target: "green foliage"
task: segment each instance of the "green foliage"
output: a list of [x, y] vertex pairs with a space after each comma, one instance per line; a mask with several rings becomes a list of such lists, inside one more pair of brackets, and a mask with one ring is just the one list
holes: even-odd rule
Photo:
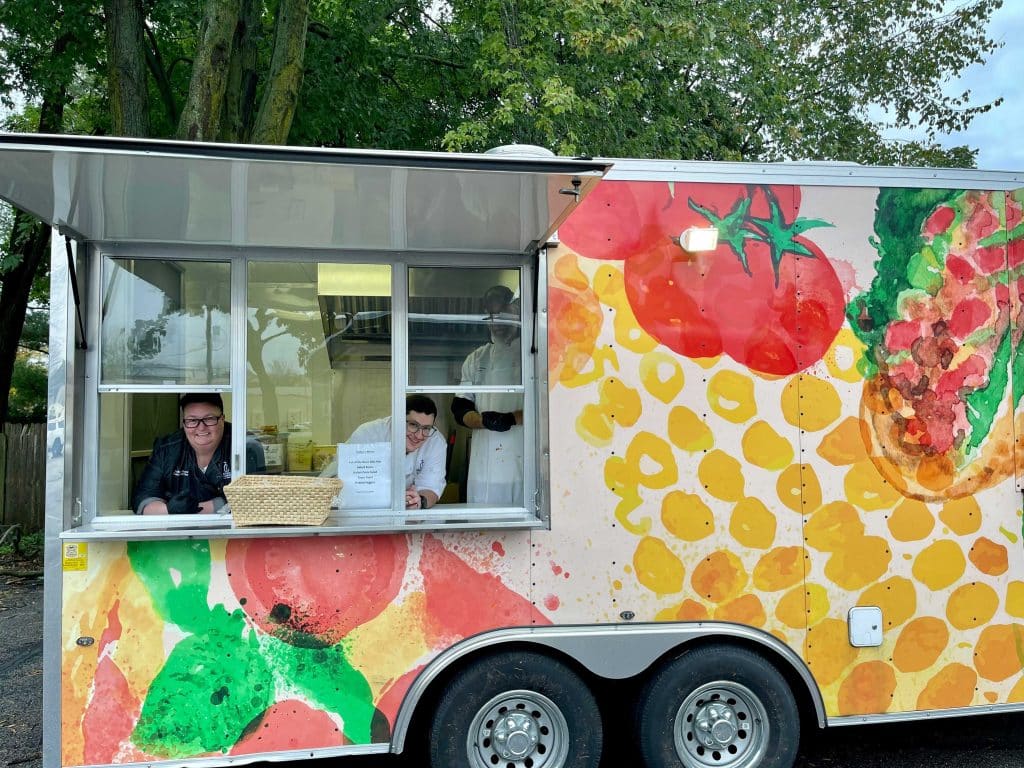
[[37, 531], [19, 535], [15, 533], [8, 538], [0, 548], [0, 558], [8, 558], [17, 555], [24, 559], [41, 561], [45, 542], [44, 532]]
[[34, 360], [28, 354], [22, 353], [16, 357], [13, 373], [10, 394], [8, 420], [12, 422], [45, 422], [47, 405], [47, 368], [44, 363]]

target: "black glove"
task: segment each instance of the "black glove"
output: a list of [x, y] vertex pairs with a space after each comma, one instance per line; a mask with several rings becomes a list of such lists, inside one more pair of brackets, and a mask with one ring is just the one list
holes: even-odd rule
[[199, 505], [196, 499], [187, 491], [183, 491], [170, 497], [167, 501], [168, 514], [194, 514], [199, 512]]
[[490, 411], [486, 411], [481, 414], [483, 427], [489, 431], [504, 432], [510, 430], [515, 424], [515, 417], [513, 413], [505, 413]]

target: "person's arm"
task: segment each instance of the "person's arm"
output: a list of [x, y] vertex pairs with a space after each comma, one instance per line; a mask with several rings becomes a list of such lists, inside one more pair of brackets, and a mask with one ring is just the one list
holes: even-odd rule
[[154, 442], [152, 452], [133, 493], [132, 506], [135, 514], [168, 514], [165, 491], [163, 487], [163, 464], [165, 460], [166, 448], [166, 440], [158, 437]]
[[498, 432], [503, 432], [523, 423], [523, 417], [521, 409], [510, 412], [484, 411], [483, 413], [478, 412], [474, 403], [469, 399], [456, 396], [452, 401], [451, 410], [454, 417], [459, 424], [471, 429], [485, 429]]
[[434, 506], [439, 500], [444, 491], [446, 482], [445, 469], [447, 454], [447, 445], [440, 433], [433, 433], [420, 448], [421, 468], [417, 472], [414, 478], [414, 485], [418, 496], [422, 497], [419, 501], [419, 508], [429, 508]]

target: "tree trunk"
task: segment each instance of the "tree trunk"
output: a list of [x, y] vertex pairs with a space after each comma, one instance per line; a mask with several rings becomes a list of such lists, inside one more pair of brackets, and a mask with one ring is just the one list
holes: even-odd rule
[[104, 5], [106, 20], [109, 95], [111, 104], [112, 130], [115, 135], [124, 136], [146, 137], [150, 135], [150, 130], [143, 12], [139, 0], [105, 0]]
[[241, 0], [206, 0], [199, 42], [195, 54], [187, 101], [182, 111], [177, 133], [178, 138], [195, 141], [213, 141], [217, 136], [227, 85], [234, 35], [239, 19]]
[[257, 0], [242, 0], [239, 21], [236, 27], [229, 70], [227, 90], [224, 101], [224, 113], [220, 123], [219, 140], [233, 143], [246, 142], [250, 140], [255, 110], [256, 89], [258, 80], [257, 67], [257, 41], [260, 12], [262, 3]]
[[309, 15], [309, 0], [281, 0], [278, 8], [273, 55], [267, 82], [252, 136], [252, 142], [262, 144], [286, 144], [297, 105], [303, 74], [303, 66]]
[[[17, 265], [0, 276], [0, 379], [0, 431], [8, 416], [10, 390], [19, 341], [24, 327], [26, 314], [34, 278], [48, 251], [51, 227], [16, 209], [7, 253], [19, 259]], [[66, 83], [61, 82], [44, 93], [39, 116], [38, 132], [57, 134], [62, 131], [63, 114], [67, 98]], [[61, 56], [72, 41], [70, 35], [60, 35], [54, 45], [54, 58]]]

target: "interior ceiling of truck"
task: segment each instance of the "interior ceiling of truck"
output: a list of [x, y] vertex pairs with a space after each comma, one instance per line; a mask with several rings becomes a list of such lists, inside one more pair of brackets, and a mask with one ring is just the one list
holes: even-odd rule
[[101, 242], [304, 248], [388, 253], [397, 252], [524, 254], [543, 241], [610, 168], [607, 161], [552, 157], [326, 149], [214, 144], [100, 137], [0, 134], [0, 197], [80, 240]]

